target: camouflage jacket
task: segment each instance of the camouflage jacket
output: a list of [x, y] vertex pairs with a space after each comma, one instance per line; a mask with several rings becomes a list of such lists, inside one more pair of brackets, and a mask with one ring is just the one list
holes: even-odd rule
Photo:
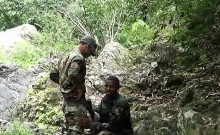
[[128, 103], [127, 100], [118, 93], [117, 94], [114, 100], [110, 99], [106, 96], [103, 97], [98, 107], [95, 111], [100, 115], [100, 120], [99, 122], [95, 122], [91, 124], [91, 128], [94, 134], [103, 130], [107, 130], [116, 134], [117, 135], [133, 135], [133, 131], [131, 121], [130, 112], [130, 108]]
[[85, 95], [85, 83], [86, 67], [85, 60], [83, 56], [80, 53], [77, 47], [71, 53], [66, 56], [63, 57], [58, 63], [57, 71], [59, 72], [59, 81], [60, 89], [61, 93], [65, 96], [71, 96], [71, 92], [75, 90], [80, 89]]

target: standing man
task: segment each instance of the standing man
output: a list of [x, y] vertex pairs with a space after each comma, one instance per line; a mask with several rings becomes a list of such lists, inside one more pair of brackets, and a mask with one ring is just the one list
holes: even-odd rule
[[[93, 134], [94, 135], [133, 135], [133, 131], [131, 122], [130, 109], [129, 105], [126, 99], [118, 93], [118, 91], [120, 87], [119, 80], [118, 78], [114, 76], [109, 76], [111, 77], [108, 77], [105, 83], [105, 89], [106, 95], [102, 98], [101, 102], [98, 106], [98, 108], [94, 111], [92, 108], [91, 104], [87, 106], [87, 108], [91, 116], [92, 121], [88, 118], [78, 118], [77, 121], [78, 125], [82, 126], [86, 128], [90, 128]], [[98, 117], [99, 119], [100, 120], [96, 121], [95, 121]]]
[[[84, 129], [82, 126], [76, 125], [76, 118], [80, 117], [84, 118], [87, 117], [86, 101], [85, 96], [86, 89], [85, 84], [86, 66], [85, 62], [85, 58], [86, 58], [92, 55], [95, 56], [95, 52], [97, 45], [95, 41], [92, 37], [88, 36], [84, 36], [81, 40], [80, 39], [79, 46], [76, 48], [66, 56], [65, 56], [61, 59], [60, 60], [58, 64], [58, 69], [54, 74], [54, 72], [50, 74], [50, 78], [55, 82], [58, 82], [60, 86], [60, 90], [62, 94], [64, 100], [62, 109], [65, 116], [67, 132], [67, 135], [80, 135], [83, 133]], [[56, 74], [60, 78], [56, 79]]]

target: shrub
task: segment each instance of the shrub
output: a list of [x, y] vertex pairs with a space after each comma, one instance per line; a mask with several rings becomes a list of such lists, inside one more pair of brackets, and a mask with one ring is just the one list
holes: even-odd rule
[[22, 44], [18, 46], [17, 46], [10, 59], [12, 60], [10, 61], [14, 61], [24, 66], [25, 67], [29, 67], [45, 53], [44, 51], [37, 47], [35, 47], [29, 44]]
[[0, 134], [3, 135], [34, 135], [34, 133], [25, 127], [22, 123], [15, 121], [10, 125], [10, 127], [8, 131], [0, 131]]
[[149, 27], [149, 25], [148, 25], [142, 20], [138, 20], [137, 22], [133, 23], [131, 27], [130, 26], [126, 26], [126, 28], [124, 28], [124, 30], [120, 33], [119, 37], [120, 41], [121, 42], [127, 47], [128, 47], [135, 44], [138, 45], [147, 45], [151, 43], [153, 38], [154, 30]]

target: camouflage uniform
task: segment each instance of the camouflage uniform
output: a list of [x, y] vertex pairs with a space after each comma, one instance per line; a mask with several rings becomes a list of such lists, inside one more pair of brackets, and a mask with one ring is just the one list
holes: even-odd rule
[[[61, 60], [58, 65], [59, 65], [59, 78], [60, 90], [63, 96], [64, 100], [62, 109], [64, 113], [66, 121], [66, 125], [68, 130], [68, 135], [80, 135], [82, 134], [84, 129], [76, 125], [75, 126], [75, 122], [74, 118], [79, 117], [85, 117], [87, 113], [86, 107], [85, 90], [86, 92], [85, 85], [86, 66], [84, 57], [80, 53], [78, 48], [76, 48], [68, 55], [61, 59]], [[78, 100], [75, 99], [77, 98], [74, 98], [72, 93], [75, 91], [78, 91], [82, 93], [82, 97]]]
[[93, 122], [91, 125], [91, 130], [92, 130], [94, 135], [133, 135], [133, 131], [132, 126], [130, 119], [131, 119], [130, 114], [130, 108], [128, 103], [127, 100], [118, 93], [117, 94], [113, 100], [108, 98], [107, 96], [104, 96], [101, 101], [101, 102], [98, 107], [95, 111], [100, 115], [100, 121], [98, 122]]
[[[68, 135], [82, 135], [84, 128], [80, 127], [75, 124], [75, 121], [77, 117], [85, 117], [87, 113], [86, 104], [85, 93], [86, 91], [85, 84], [86, 66], [84, 56], [80, 53], [79, 48], [76, 48], [68, 55], [62, 58], [57, 65], [53, 71], [51, 71], [50, 75], [50, 79], [56, 83], [60, 85], [60, 90], [63, 96], [64, 100], [62, 109], [65, 115], [66, 123], [66, 127], [68, 130]], [[95, 41], [92, 37], [87, 35], [83, 37], [80, 41], [80, 45], [84, 45], [86, 44], [90, 46], [92, 51], [91, 55], [95, 56], [96, 55], [96, 51], [97, 45]], [[80, 98], [73, 96], [78, 96], [76, 95], [80, 95]]]

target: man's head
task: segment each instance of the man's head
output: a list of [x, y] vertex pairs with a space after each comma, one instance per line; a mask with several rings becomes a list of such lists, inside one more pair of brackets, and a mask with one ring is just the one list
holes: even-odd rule
[[95, 41], [92, 37], [88, 36], [84, 36], [80, 41], [80, 51], [81, 51], [83, 56], [85, 57], [89, 57], [91, 55], [95, 56], [96, 55], [96, 51], [97, 45]]
[[112, 98], [113, 97], [115, 96], [117, 92], [120, 87], [120, 83], [118, 78], [114, 76], [111, 76], [107, 78], [105, 82], [105, 91], [107, 96]]

